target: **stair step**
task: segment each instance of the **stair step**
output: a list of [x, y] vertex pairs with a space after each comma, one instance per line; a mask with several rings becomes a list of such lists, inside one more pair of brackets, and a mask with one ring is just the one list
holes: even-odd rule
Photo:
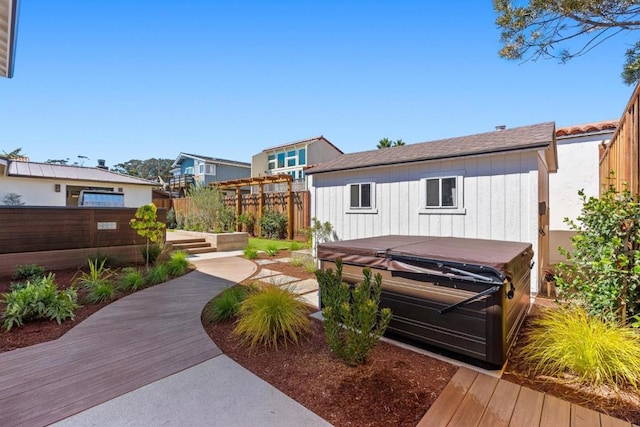
[[186, 252], [190, 254], [197, 254], [208, 253], [217, 252], [217, 249], [210, 246], [209, 247], [195, 248], [191, 249], [187, 249]]
[[175, 244], [175, 243], [172, 245], [174, 249], [179, 249], [183, 250], [199, 248], [210, 247], [210, 243], [204, 242], [196, 242], [192, 243], [181, 243]]
[[183, 238], [185, 239], [180, 238], [182, 239], [170, 240], [168, 241], [174, 245], [178, 244], [195, 243], [201, 243], [207, 241], [203, 238]]

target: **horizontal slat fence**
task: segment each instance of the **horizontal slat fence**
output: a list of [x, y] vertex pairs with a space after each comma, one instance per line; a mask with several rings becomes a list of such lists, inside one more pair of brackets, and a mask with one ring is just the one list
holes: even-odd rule
[[[129, 222], [134, 216], [137, 209], [129, 208], [90, 208], [56, 207], [0, 206], [0, 254], [107, 247], [145, 244], [145, 239], [137, 235], [136, 231], [131, 228]], [[166, 223], [166, 210], [158, 208], [158, 220]], [[107, 224], [115, 224], [115, 229], [98, 229], [98, 223]]]
[[[640, 153], [639, 147], [640, 141], [640, 83], [636, 88], [628, 103], [611, 140], [601, 154], [599, 171], [600, 179], [600, 190], [601, 194], [611, 184], [619, 191], [623, 190], [626, 183], [628, 189], [634, 194], [640, 193], [640, 181], [639, 177]], [[615, 174], [613, 180], [609, 179], [611, 171]]]
[[[298, 234], [303, 230], [308, 228], [310, 224], [309, 195], [309, 191], [301, 191], [297, 192], [293, 192], [293, 227], [294, 235]], [[263, 193], [263, 212], [273, 210], [281, 213], [287, 216], [287, 193]], [[257, 193], [253, 194], [241, 194], [241, 209], [242, 213], [252, 213], [256, 219], [256, 223], [258, 219], [258, 211], [260, 194]], [[176, 216], [185, 215], [189, 212], [190, 207], [189, 198], [181, 198], [177, 199], [173, 199], [173, 206]], [[236, 208], [236, 195], [224, 197], [225, 205]]]

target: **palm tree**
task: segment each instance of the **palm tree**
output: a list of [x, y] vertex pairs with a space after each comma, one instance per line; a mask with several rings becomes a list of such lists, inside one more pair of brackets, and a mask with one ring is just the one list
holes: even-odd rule
[[1, 156], [0, 157], [3, 157], [10, 160], [19, 159], [25, 158], [27, 156], [22, 153], [22, 149], [23, 148], [19, 147], [10, 152], [3, 151]]
[[400, 139], [398, 140], [394, 142], [393, 141], [393, 145], [394, 147], [401, 146], [405, 145], [405, 144], [402, 139]]
[[380, 149], [384, 148], [388, 148], [392, 146], [392, 141], [385, 137], [386, 138], [381, 139], [377, 145], [377, 148]]

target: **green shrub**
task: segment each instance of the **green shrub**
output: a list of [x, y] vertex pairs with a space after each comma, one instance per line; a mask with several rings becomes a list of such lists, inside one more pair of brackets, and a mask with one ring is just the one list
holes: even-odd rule
[[296, 251], [302, 249], [303, 247], [303, 246], [300, 242], [296, 241], [293, 241], [290, 245], [289, 249], [292, 251]]
[[300, 337], [309, 331], [310, 323], [308, 316], [308, 309], [298, 296], [283, 288], [272, 285], [265, 285], [261, 290], [248, 296], [241, 304], [239, 312], [239, 319], [233, 332], [240, 337], [243, 342], [249, 345], [251, 349], [262, 343], [265, 347], [277, 348], [279, 341], [283, 341], [285, 346], [290, 342], [297, 343]]
[[168, 210], [166, 218], [166, 224], [168, 229], [175, 229], [177, 226], [176, 214], [174, 209], [173, 207]]
[[185, 230], [208, 232], [215, 231], [230, 230], [235, 222], [235, 216], [233, 208], [225, 205], [223, 195], [219, 189], [200, 185], [191, 188], [188, 193], [189, 202], [189, 210], [179, 219]]
[[154, 285], [165, 282], [169, 280], [169, 276], [166, 264], [158, 264], [153, 267], [147, 271], [147, 274], [145, 278], [145, 283], [148, 285]]
[[265, 251], [266, 252], [268, 256], [272, 257], [276, 255], [279, 249], [276, 243], [269, 243], [266, 248]]
[[163, 245], [155, 244], [150, 244], [149, 246], [145, 246], [141, 247], [141, 252], [143, 259], [148, 260], [148, 264], [155, 264], [158, 259], [163, 251], [164, 247]]
[[287, 226], [287, 216], [279, 212], [271, 210], [267, 210], [259, 220], [260, 229], [263, 237], [271, 239], [280, 239], [285, 238]]
[[90, 303], [99, 303], [113, 300], [116, 296], [116, 292], [114, 287], [112, 283], [108, 282], [102, 282], [94, 285], [89, 288], [85, 297], [86, 301]]
[[169, 259], [166, 264], [168, 274], [173, 277], [180, 276], [184, 275], [188, 269], [189, 266], [188, 255], [185, 251], [175, 251], [171, 253], [171, 254]]
[[258, 257], [258, 250], [252, 247], [248, 246], [244, 249], [244, 256], [248, 259], [252, 259], [250, 260], [257, 259]]
[[611, 185], [608, 190], [598, 198], [594, 197], [587, 198], [583, 191], [578, 192], [583, 204], [582, 210], [576, 221], [564, 220], [576, 234], [572, 237], [572, 252], [561, 249], [568, 261], [557, 266], [556, 284], [562, 298], [577, 301], [591, 314], [626, 324], [628, 318], [640, 313], [640, 220], [640, 196], [634, 195], [626, 189], [620, 194]]
[[247, 297], [248, 291], [244, 286], [237, 285], [226, 289], [207, 304], [203, 314], [204, 320], [209, 323], [214, 323], [226, 321], [236, 316], [240, 308], [242, 301]]
[[35, 264], [29, 264], [27, 265], [18, 265], [15, 270], [11, 277], [14, 280], [22, 280], [33, 281], [42, 278], [45, 274], [44, 268]]
[[620, 325], [615, 322], [607, 322], [598, 317], [591, 316], [583, 309], [574, 307], [545, 311], [541, 317], [532, 321], [532, 329], [526, 336], [526, 342], [520, 354], [531, 364], [533, 373], [558, 377], [568, 373], [576, 375], [584, 384], [618, 386], [627, 385], [638, 386], [640, 378], [640, 337], [637, 331]]
[[376, 345], [386, 329], [391, 319], [391, 311], [387, 307], [379, 311], [382, 276], [376, 273], [373, 284], [371, 280], [371, 271], [368, 267], [363, 270], [364, 281], [356, 285], [351, 289], [347, 284], [342, 282], [342, 262], [339, 258], [336, 262], [337, 270], [316, 271], [322, 303], [324, 304], [323, 313], [325, 320], [324, 324], [328, 345], [333, 352], [349, 365], [355, 365], [364, 362], [370, 350]]
[[252, 236], [253, 236], [255, 228], [255, 216], [250, 212], [242, 212], [238, 217], [238, 223], [244, 226], [244, 230]]
[[311, 273], [315, 273], [317, 269], [317, 265], [316, 261], [312, 258], [305, 256], [294, 256], [291, 260], [291, 265], [298, 267], [303, 267], [307, 272]]
[[50, 274], [33, 282], [27, 282], [24, 287], [2, 295], [2, 301], [6, 306], [2, 316], [4, 320], [3, 326], [7, 331], [23, 325], [27, 321], [46, 318], [57, 321], [59, 323], [69, 318], [74, 319], [74, 310], [78, 307], [76, 290], [72, 287], [62, 291], [58, 290], [54, 282], [55, 275]]
[[144, 286], [144, 277], [141, 271], [133, 267], [129, 267], [122, 270], [120, 285], [121, 289], [135, 292]]
[[105, 267], [106, 260], [98, 261], [98, 259], [89, 259], [88, 262], [89, 268], [89, 272], [82, 272], [79, 278], [74, 280], [74, 284], [79, 284], [82, 289], [90, 293], [93, 288], [106, 283], [110, 283], [111, 278], [114, 276], [114, 272]]

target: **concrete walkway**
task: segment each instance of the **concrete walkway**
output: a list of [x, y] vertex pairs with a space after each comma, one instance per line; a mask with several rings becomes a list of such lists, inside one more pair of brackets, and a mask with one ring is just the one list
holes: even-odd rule
[[225, 288], [252, 275], [257, 269], [252, 262], [235, 257], [194, 260], [198, 271], [126, 297], [102, 309], [57, 340], [31, 347], [0, 354], [0, 424], [4, 426], [45, 425], [60, 421], [57, 425], [165, 425], [169, 426], [230, 425], [238, 426], [263, 425], [328, 425], [322, 419], [223, 355], [206, 334], [200, 323], [200, 313], [207, 301]]

